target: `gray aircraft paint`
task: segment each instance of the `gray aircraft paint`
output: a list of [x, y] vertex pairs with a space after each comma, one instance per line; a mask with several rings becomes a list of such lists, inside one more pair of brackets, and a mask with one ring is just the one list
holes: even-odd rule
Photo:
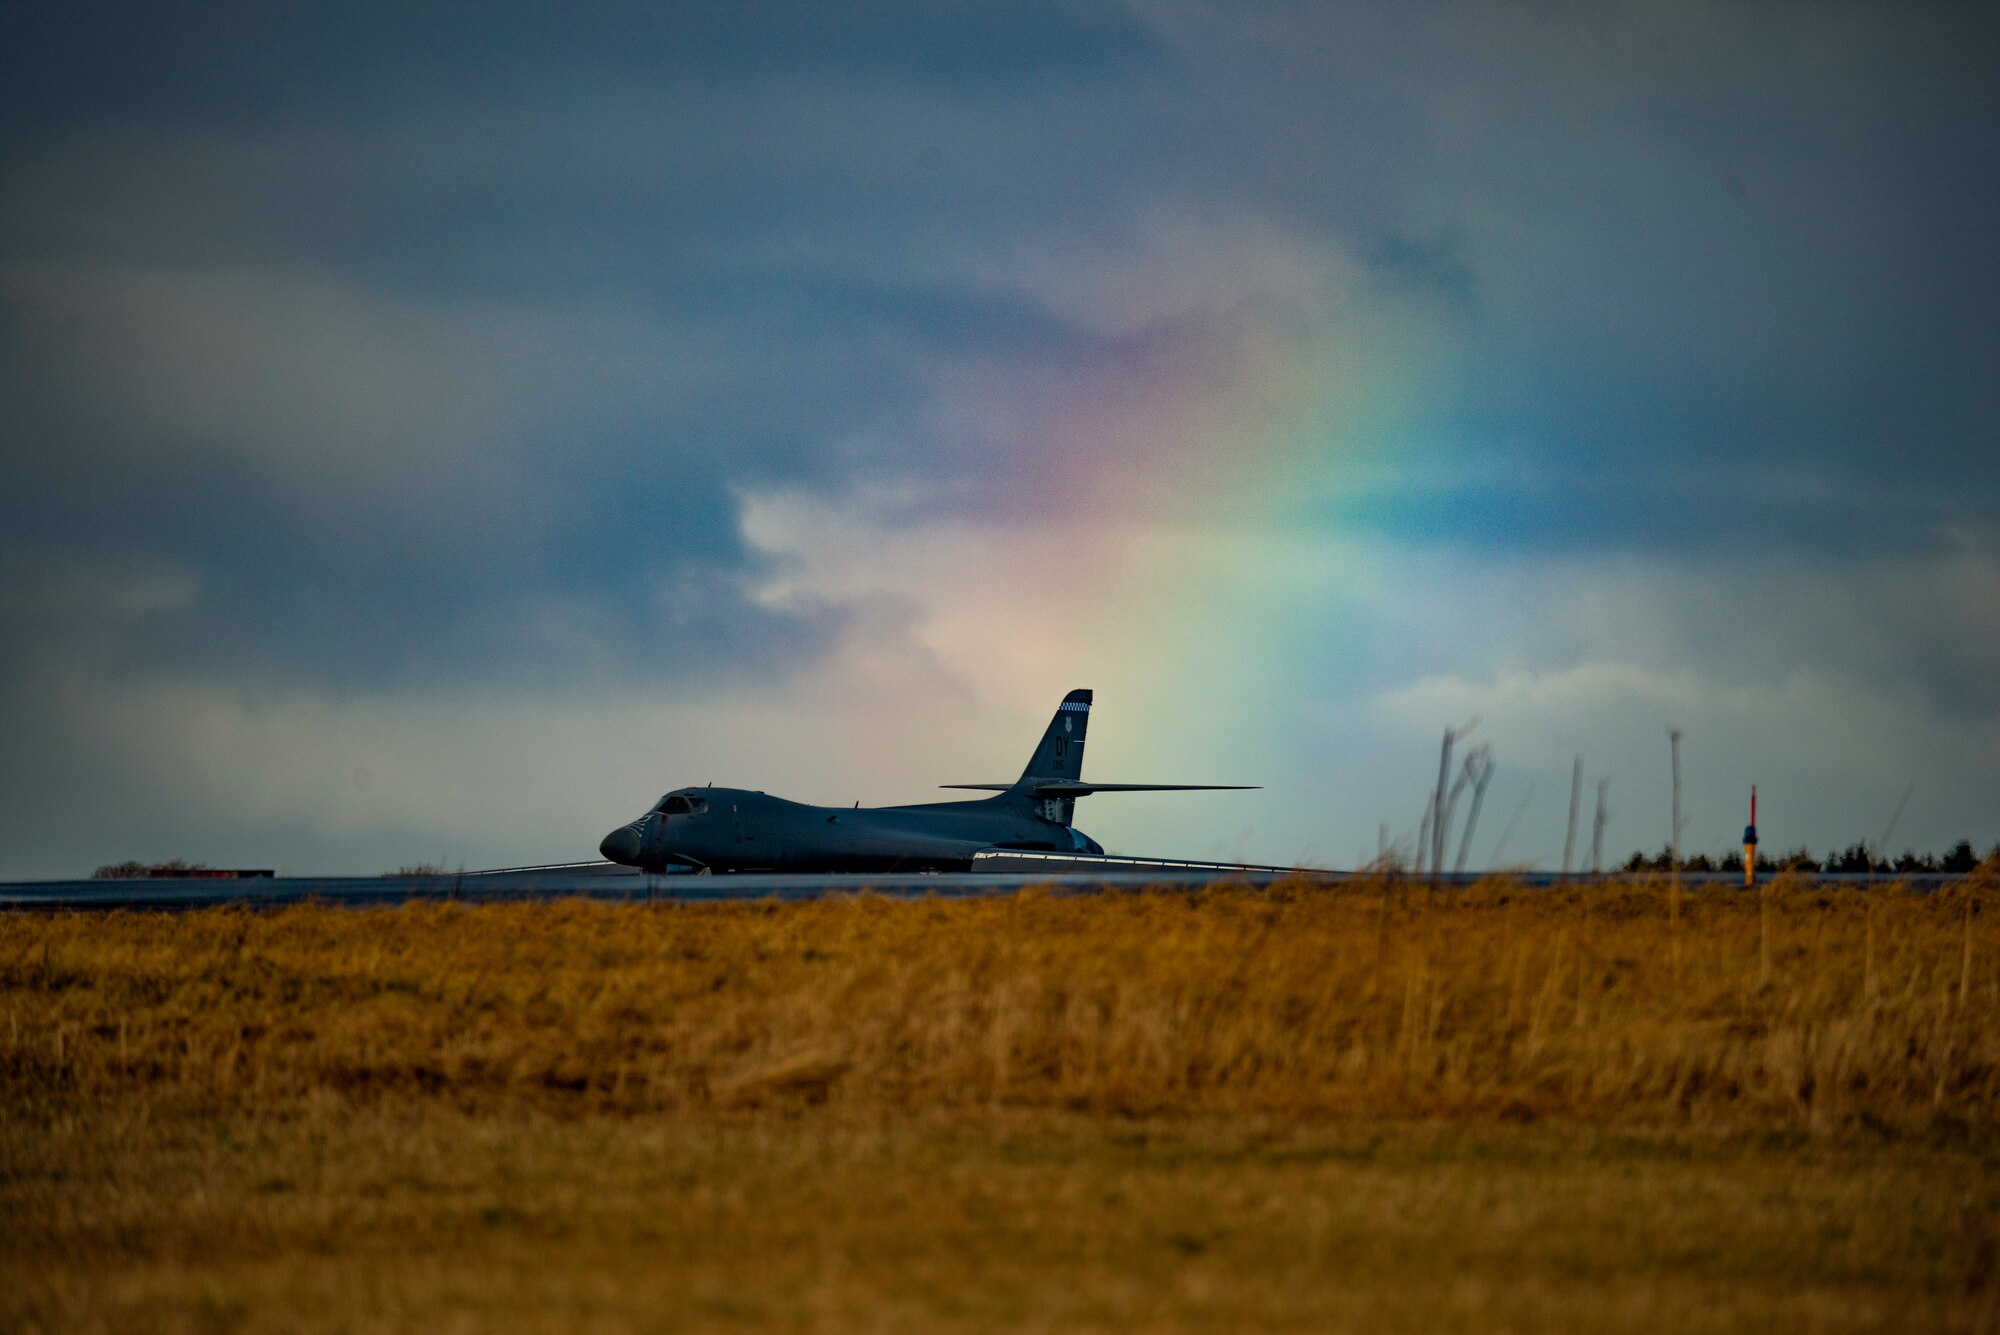
[[990, 798], [879, 808], [829, 808], [796, 803], [758, 791], [710, 787], [681, 788], [667, 794], [644, 816], [608, 834], [600, 844], [601, 855], [613, 862], [659, 872], [674, 867], [723, 872], [832, 872], [967, 871], [982, 850], [1009, 849], [1101, 854], [1102, 846], [1072, 826], [1075, 799], [1099, 791], [1180, 791], [1242, 786], [1094, 784], [1080, 778], [1093, 692], [1072, 690], [1057, 709], [1020, 778], [1010, 784], [946, 785], [996, 793]]

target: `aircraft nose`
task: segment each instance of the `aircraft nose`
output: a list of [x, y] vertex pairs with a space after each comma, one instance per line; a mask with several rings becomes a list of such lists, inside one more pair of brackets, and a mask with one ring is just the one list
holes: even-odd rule
[[599, 845], [601, 855], [610, 861], [626, 865], [637, 865], [641, 850], [641, 838], [639, 832], [631, 826], [623, 826], [607, 834]]

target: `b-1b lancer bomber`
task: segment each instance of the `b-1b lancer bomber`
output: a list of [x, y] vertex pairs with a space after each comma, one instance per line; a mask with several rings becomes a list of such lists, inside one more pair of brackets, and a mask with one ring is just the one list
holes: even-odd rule
[[970, 870], [976, 854], [998, 850], [1030, 850], [1102, 855], [1101, 845], [1071, 825], [1076, 799], [1098, 792], [1188, 791], [1248, 788], [1244, 785], [1142, 784], [1097, 783], [1081, 779], [1081, 766], [1093, 692], [1072, 690], [1060, 705], [1020, 778], [1012, 783], [943, 785], [949, 788], [994, 792], [990, 798], [869, 809], [814, 807], [740, 789], [693, 787], [668, 792], [646, 815], [607, 834], [599, 846], [605, 859], [651, 872], [889, 872]]

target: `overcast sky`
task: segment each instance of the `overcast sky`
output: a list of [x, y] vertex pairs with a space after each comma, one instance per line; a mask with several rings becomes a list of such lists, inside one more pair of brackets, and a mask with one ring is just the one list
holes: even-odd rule
[[941, 783], [1011, 780], [1064, 690], [1098, 690], [1087, 773], [1104, 781], [1264, 783], [1259, 793], [1091, 798], [1077, 823], [1115, 851], [1352, 865], [1416, 834], [1442, 728], [1474, 718], [1498, 765], [1471, 862], [1559, 863], [1574, 755], [1608, 787], [1610, 852], [1666, 843], [1669, 725], [1682, 727], [1691, 851], [1733, 846], [1756, 782], [1767, 849], [1877, 839], [1912, 783], [1894, 845], [2000, 841], [2000, 51], [1990, 5], [1918, 4], [369, 4], [12, 5], [0, 27], [0, 876], [81, 874], [105, 860], [176, 857], [314, 873], [577, 859], [669, 787], [712, 781], [831, 803], [927, 800]]

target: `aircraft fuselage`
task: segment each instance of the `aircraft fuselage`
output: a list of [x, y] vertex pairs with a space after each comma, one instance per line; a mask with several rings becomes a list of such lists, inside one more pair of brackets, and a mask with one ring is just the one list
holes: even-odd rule
[[975, 852], [997, 847], [1102, 853], [1101, 846], [1078, 830], [1041, 816], [1042, 803], [1011, 793], [987, 799], [877, 808], [833, 808], [797, 803], [756, 791], [708, 787], [675, 789], [638, 820], [607, 835], [599, 850], [613, 861], [652, 870], [879, 872], [970, 869]]

